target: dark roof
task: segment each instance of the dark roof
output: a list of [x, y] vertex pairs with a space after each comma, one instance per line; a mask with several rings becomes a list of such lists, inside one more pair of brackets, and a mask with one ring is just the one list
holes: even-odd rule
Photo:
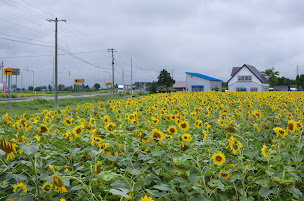
[[186, 88], [186, 81], [176, 81], [174, 85], [173, 84], [173, 88]]
[[247, 64], [245, 64], [241, 67], [233, 67], [231, 75], [231, 78], [227, 81], [229, 82], [232, 78], [239, 70], [245, 66], [246, 67], [259, 79], [262, 83], [268, 84], [270, 83], [267, 78], [265, 78], [263, 74], [258, 71], [255, 67]]
[[212, 77], [211, 77], [201, 74], [197, 73], [185, 72], [188, 74], [192, 75], [205, 79], [212, 81], [223, 81]]

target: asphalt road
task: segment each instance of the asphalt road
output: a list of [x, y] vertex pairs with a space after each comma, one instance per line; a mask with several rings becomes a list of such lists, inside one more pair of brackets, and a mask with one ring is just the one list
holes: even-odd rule
[[[16, 101], [18, 102], [23, 101], [29, 101], [37, 99], [44, 99], [49, 100], [54, 99], [54, 96], [34, 96], [32, 97], [17, 97]], [[107, 93], [94, 93], [92, 94], [83, 94], [83, 97], [92, 97], [102, 95], [107, 95]], [[75, 95], [61, 95], [57, 97], [59, 98], [57, 99], [71, 98], [75, 98]], [[5, 102], [5, 98], [0, 98], [0, 102]], [[12, 101], [14, 102], [15, 100], [13, 97]], [[8, 99], [7, 100], [8, 102]]]

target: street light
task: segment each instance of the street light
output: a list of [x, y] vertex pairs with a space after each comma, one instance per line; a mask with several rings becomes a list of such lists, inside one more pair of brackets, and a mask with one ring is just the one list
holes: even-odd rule
[[22, 92], [22, 97], [23, 95], [23, 72], [24, 70], [31, 71], [33, 74], [33, 95], [34, 93], [34, 71], [33, 70], [23, 69], [22, 71], [21, 78]]

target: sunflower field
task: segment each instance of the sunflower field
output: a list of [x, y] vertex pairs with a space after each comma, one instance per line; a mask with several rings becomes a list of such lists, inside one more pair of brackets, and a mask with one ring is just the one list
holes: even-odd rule
[[1, 113], [0, 130], [0, 200], [123, 200], [158, 201], [181, 200], [190, 201], [215, 200], [304, 200], [304, 148], [303, 122], [304, 118], [304, 92], [249, 92], [245, 93], [233, 92], [202, 92], [198, 93], [178, 92], [151, 95], [138, 98], [105, 101], [94, 104], [84, 104], [75, 108], [67, 108], [63, 110], [45, 110], [38, 114], [24, 114], [19, 117]]

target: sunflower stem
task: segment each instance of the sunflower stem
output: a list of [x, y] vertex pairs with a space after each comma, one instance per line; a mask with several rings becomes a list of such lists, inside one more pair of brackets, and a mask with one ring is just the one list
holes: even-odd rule
[[36, 158], [34, 155], [34, 160], [30, 155], [30, 157], [33, 167], [35, 175], [36, 182], [34, 183], [36, 183], [36, 187], [38, 192], [38, 197], [40, 197], [40, 192], [38, 178], [36, 166]]

